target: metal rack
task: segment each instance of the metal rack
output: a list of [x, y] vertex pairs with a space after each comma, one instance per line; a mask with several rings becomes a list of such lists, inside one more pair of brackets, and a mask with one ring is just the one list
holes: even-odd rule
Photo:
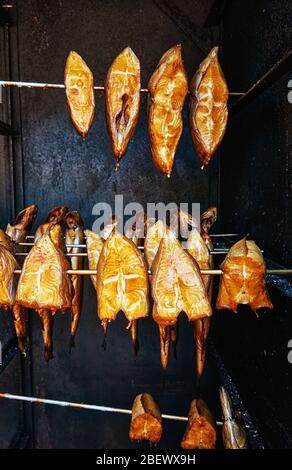
[[[68, 269], [66, 274], [73, 275], [75, 274], [80, 275], [93, 275], [97, 274], [97, 270], [83, 269], [74, 270], [72, 269]], [[280, 269], [267, 269], [265, 274], [282, 275], [292, 275], [292, 269], [286, 269], [282, 268]], [[202, 275], [220, 275], [224, 272], [220, 269], [206, 269], [200, 271]], [[71, 257], [83, 257], [88, 258], [88, 252], [81, 252], [79, 253], [65, 253], [66, 256]], [[228, 253], [229, 249], [215, 249], [209, 253], [212, 255], [223, 255]], [[65, 244], [65, 248], [75, 248], [86, 249], [86, 244]], [[239, 236], [238, 234], [214, 234], [210, 236], [216, 237]], [[29, 242], [20, 242], [16, 245], [24, 246], [33, 247], [35, 242]], [[20, 252], [15, 254], [17, 256], [26, 257], [30, 252]], [[21, 270], [19, 268], [13, 272], [16, 274], [21, 274]], [[30, 239], [34, 239], [34, 235], [30, 235], [25, 238]], [[143, 252], [145, 246], [137, 246]]]

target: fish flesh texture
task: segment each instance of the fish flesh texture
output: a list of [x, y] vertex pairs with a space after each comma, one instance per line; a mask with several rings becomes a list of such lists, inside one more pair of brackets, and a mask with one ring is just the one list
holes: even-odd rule
[[[62, 223], [68, 210], [66, 206], [61, 205], [50, 210], [44, 223], [39, 226], [35, 233], [34, 243], [36, 243], [43, 235], [49, 231], [51, 238], [55, 245], [59, 247], [63, 253], [65, 250], [64, 235], [61, 226]], [[40, 321], [44, 345], [44, 356], [46, 361], [49, 361], [53, 356], [53, 334], [54, 316], [50, 310], [42, 308], [37, 311]]]
[[190, 89], [189, 123], [192, 141], [199, 161], [202, 166], [206, 166], [216, 151], [223, 138], [226, 129], [228, 116], [228, 109], [227, 104], [229, 93], [225, 78], [219, 63], [218, 56], [218, 47], [214, 47], [209, 54], [200, 65], [191, 82]]
[[12, 308], [14, 304], [15, 300], [16, 288], [16, 280], [14, 275], [14, 271], [17, 267], [17, 262], [15, 258], [11, 252], [1, 243], [0, 246], [0, 307], [5, 309]]
[[135, 397], [132, 408], [132, 414], [129, 437], [133, 440], [141, 441], [146, 440], [153, 444], [157, 444], [161, 438], [163, 429], [162, 426], [162, 416], [159, 407], [152, 396], [147, 393], [142, 393]]
[[105, 92], [106, 114], [107, 127], [111, 140], [113, 152], [116, 159], [117, 169], [121, 159], [126, 152], [129, 142], [133, 135], [138, 121], [140, 102], [140, 91], [141, 87], [140, 76], [140, 64], [139, 60], [130, 47], [127, 47], [115, 58], [108, 71], [105, 83]]
[[75, 51], [71, 51], [66, 61], [65, 74], [64, 80], [65, 84], [67, 102], [71, 119], [78, 133], [85, 139], [90, 129], [93, 120], [95, 107], [94, 88], [94, 81], [92, 72], [79, 54]]
[[128, 327], [130, 327], [132, 321], [147, 316], [149, 311], [148, 284], [147, 268], [143, 256], [134, 243], [114, 229], [110, 236], [105, 242], [98, 262], [96, 283], [98, 303], [98, 315], [105, 332], [109, 322], [115, 319], [119, 311], [123, 311], [129, 323]]
[[[75, 344], [75, 338], [81, 313], [82, 301], [83, 279], [81, 275], [71, 274], [71, 280], [74, 292], [72, 301], [71, 318], [71, 333], [69, 345], [70, 350]], [[66, 245], [79, 245], [84, 243], [84, 224], [79, 212], [77, 211], [68, 211], [65, 217], [65, 221], [67, 226], [65, 234], [65, 239]], [[70, 259], [71, 268], [74, 270], [78, 270], [83, 268], [83, 257], [77, 256], [71, 256]], [[71, 254], [81, 253], [83, 249], [77, 246], [75, 247], [67, 247], [67, 252]]]
[[165, 225], [162, 220], [158, 220], [158, 221], [154, 223], [148, 227], [145, 239], [144, 248], [145, 257], [147, 262], [148, 268], [151, 269], [154, 260], [159, 248], [161, 240], [163, 237], [165, 230]]
[[245, 431], [238, 421], [235, 419], [233, 409], [232, 402], [230, 396], [224, 387], [220, 387], [219, 392], [220, 397], [220, 401], [223, 413], [223, 422], [222, 435], [224, 447], [226, 449], [245, 449], [248, 447], [247, 442], [247, 435]]
[[219, 291], [216, 304], [216, 309], [230, 309], [237, 313], [237, 308], [239, 304], [244, 304], [249, 305], [252, 310], [256, 313], [259, 308], [274, 308], [268, 294], [265, 281], [266, 269], [264, 259], [260, 250], [254, 241], [244, 238], [232, 246], [221, 266], [223, 273], [220, 278]]
[[[88, 258], [88, 266], [90, 270], [96, 270], [100, 255], [103, 248], [104, 241], [99, 235], [92, 231], [88, 229], [84, 230], [84, 234], [86, 238], [86, 243]], [[91, 280], [94, 287], [96, 290], [96, 275], [91, 275]]]
[[36, 310], [40, 318], [45, 348], [45, 358], [47, 362], [52, 357], [52, 338], [53, 316], [57, 310], [63, 311], [71, 308], [73, 290], [70, 278], [67, 274], [68, 264], [62, 248], [63, 239], [60, 225], [48, 226], [46, 233], [36, 238], [35, 244], [27, 256], [23, 266], [18, 285], [16, 297], [16, 303], [27, 308], [31, 308]]
[[188, 82], [186, 72], [183, 64], [181, 50], [181, 45], [177, 45], [165, 52], [160, 61], [148, 84], [149, 93], [148, 126], [152, 156], [156, 167], [163, 173], [170, 177], [173, 168], [175, 155], [182, 132], [183, 128], [182, 110], [188, 90]]
[[206, 403], [200, 399], [196, 399], [191, 402], [190, 410], [189, 410], [187, 427], [180, 446], [184, 449], [215, 449], [217, 434], [216, 423]]
[[161, 362], [165, 368], [167, 364], [170, 330], [167, 332], [167, 327], [175, 326], [178, 316], [181, 312], [185, 313], [190, 321], [194, 321], [211, 316], [212, 311], [204, 283], [202, 279], [198, 265], [191, 255], [184, 250], [174, 233], [170, 229], [166, 227], [163, 238], [161, 240], [160, 245], [152, 266], [152, 275], [151, 282], [152, 296], [154, 301], [153, 312], [153, 319], [157, 322], [160, 328]]

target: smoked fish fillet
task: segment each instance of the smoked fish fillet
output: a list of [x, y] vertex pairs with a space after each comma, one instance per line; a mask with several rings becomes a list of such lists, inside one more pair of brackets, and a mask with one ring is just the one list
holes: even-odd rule
[[191, 402], [190, 410], [189, 410], [187, 427], [180, 446], [184, 449], [215, 449], [217, 434], [216, 423], [208, 407], [204, 401], [200, 399], [196, 399]]
[[232, 246], [220, 267], [223, 271], [220, 280], [219, 291], [216, 304], [216, 309], [230, 309], [237, 313], [237, 308], [239, 304], [247, 304], [255, 313], [261, 307], [274, 308], [269, 296], [266, 288], [265, 275], [266, 271], [264, 259], [260, 250], [254, 241], [243, 239]]
[[64, 82], [66, 91], [67, 102], [71, 119], [78, 133], [85, 139], [90, 129], [93, 120], [95, 107], [94, 88], [94, 82], [92, 72], [79, 54], [75, 51], [71, 51], [66, 62]]
[[199, 161], [202, 166], [206, 166], [216, 151], [223, 137], [226, 130], [228, 115], [227, 103], [229, 94], [227, 84], [218, 60], [218, 47], [214, 47], [209, 54], [200, 65], [190, 84], [189, 124], [193, 143]]
[[108, 132], [111, 140], [113, 152], [116, 159], [117, 169], [121, 159], [126, 152], [129, 142], [133, 135], [138, 121], [140, 102], [140, 91], [141, 87], [140, 76], [140, 64], [139, 60], [130, 47], [127, 47], [115, 58], [108, 71], [105, 84], [106, 119]]
[[142, 393], [135, 397], [132, 407], [132, 415], [129, 435], [130, 439], [139, 441], [146, 440], [153, 444], [159, 443], [163, 430], [162, 425], [162, 418], [160, 410], [157, 404], [151, 395], [147, 393]]
[[186, 72], [183, 64], [181, 50], [181, 45], [177, 45], [165, 52], [160, 61], [148, 84], [149, 95], [148, 126], [152, 156], [156, 167], [163, 173], [170, 177], [173, 168], [175, 155], [182, 132], [183, 128], [182, 110], [188, 90], [188, 82]]
[[[71, 275], [71, 280], [74, 292], [72, 300], [71, 317], [71, 333], [69, 345], [70, 350], [75, 344], [75, 338], [81, 313], [82, 304], [83, 276], [76, 274]], [[69, 211], [64, 218], [67, 226], [65, 234], [65, 239], [66, 245], [79, 245], [84, 243], [84, 224], [79, 212], [77, 211]], [[84, 258], [79, 256], [70, 256], [70, 261], [71, 269], [76, 270], [83, 268], [83, 262]], [[77, 254], [82, 252], [82, 248], [77, 246], [75, 247], [67, 247], [67, 252], [71, 254]]]
[[98, 315], [105, 331], [109, 322], [115, 319], [119, 311], [123, 311], [128, 321], [130, 327], [132, 321], [147, 316], [149, 308], [148, 287], [148, 280], [146, 264], [141, 253], [133, 242], [114, 229], [110, 236], [105, 242], [98, 263], [96, 284], [97, 288], [98, 306]]

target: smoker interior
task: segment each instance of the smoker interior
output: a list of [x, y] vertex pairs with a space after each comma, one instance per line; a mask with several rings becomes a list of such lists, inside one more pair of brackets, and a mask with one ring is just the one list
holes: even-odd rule
[[[147, 133], [147, 96], [142, 96], [139, 125], [119, 171], [114, 172], [114, 161], [105, 126], [103, 93], [96, 94], [96, 111], [93, 126], [86, 141], [82, 141], [73, 128], [67, 113], [64, 93], [57, 90], [3, 89], [0, 116], [2, 122], [10, 123], [15, 132], [13, 136], [0, 135], [0, 211], [2, 228], [27, 204], [38, 203], [39, 209], [38, 224], [52, 207], [61, 204], [80, 211], [87, 227], [91, 228], [93, 221], [92, 206], [103, 200], [113, 206], [115, 194], [123, 194], [125, 202], [199, 202], [203, 211], [212, 204], [218, 207], [219, 217], [213, 232], [249, 234], [263, 250], [272, 266], [291, 267], [291, 155], [290, 151], [288, 85], [291, 74], [277, 71], [249, 99], [229, 96], [230, 117], [227, 132], [222, 145], [208, 168], [201, 172], [190, 141], [185, 111], [184, 128], [171, 180], [158, 173], [152, 164]], [[129, 44], [141, 60], [142, 86], [146, 85], [163, 52], [180, 42], [189, 79], [213, 45], [220, 45], [220, 59], [231, 92], [245, 92], [288, 52], [291, 29], [291, 4], [288, 0], [206, 1], [121, 0], [73, 2], [69, 0], [56, 1], [20, 0], [11, 2], [13, 9], [1, 13], [0, 44], [1, 79], [62, 83], [65, 60], [70, 49], [80, 52], [92, 69], [96, 84], [102, 84], [110, 63], [120, 50]], [[171, 357], [167, 370], [163, 372], [160, 366], [158, 329], [150, 318], [140, 322], [140, 352], [135, 360], [122, 314], [110, 325], [106, 352], [101, 348], [102, 332], [97, 320], [95, 294], [89, 278], [85, 278], [82, 314], [75, 348], [69, 355], [70, 314], [58, 315], [55, 322], [54, 341], [54, 360], [45, 364], [37, 315], [32, 311], [29, 318], [31, 347], [29, 357], [23, 361], [16, 353], [12, 322], [8, 313], [1, 310], [0, 329], [4, 360], [0, 380], [0, 391], [31, 396], [128, 408], [137, 394], [148, 390], [157, 400], [163, 412], [186, 416], [190, 402], [198, 393], [195, 371], [192, 329], [181, 315], [177, 359]], [[274, 276], [268, 283], [275, 307], [273, 311], [261, 311], [258, 319], [248, 308], [241, 307], [237, 315], [228, 311], [214, 312], [205, 374], [200, 392], [217, 418], [221, 418], [217, 386], [225, 384], [248, 426], [249, 444], [252, 448], [292, 448], [292, 367], [287, 360], [288, 342], [292, 337], [291, 280]], [[129, 416], [1, 400], [0, 405], [0, 447], [128, 449], [147, 448], [147, 444], [133, 444], [128, 439]], [[166, 421], [160, 448], [178, 448], [186, 423]], [[229, 247], [230, 239], [221, 242]]]

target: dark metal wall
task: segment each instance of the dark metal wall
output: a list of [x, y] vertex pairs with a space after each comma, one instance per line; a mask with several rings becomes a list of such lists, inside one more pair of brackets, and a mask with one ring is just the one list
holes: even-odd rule
[[[291, 105], [288, 101], [288, 82], [291, 78], [291, 71], [273, 83], [265, 90], [231, 116], [226, 137], [221, 148], [220, 175], [220, 230], [250, 234], [264, 250], [267, 257], [287, 267], [292, 267], [291, 224]], [[292, 448], [292, 430], [290, 417], [292, 409], [291, 389], [292, 377], [292, 365], [287, 362], [288, 342], [292, 337], [291, 300], [271, 289], [275, 310], [268, 312], [261, 312], [259, 320], [247, 309], [242, 308], [237, 315], [226, 311], [217, 312], [214, 321], [215, 343], [237, 385], [250, 413], [258, 419], [266, 447]], [[277, 62], [291, 48], [291, 1], [253, 1], [229, 1], [223, 17], [223, 66], [231, 90], [245, 91]]]
[[[209, 189], [208, 172], [201, 172], [194, 155], [187, 129], [184, 132], [177, 154], [173, 175], [170, 181], [158, 173], [152, 164], [147, 133], [146, 100], [143, 96], [138, 129], [118, 172], [114, 172], [114, 161], [105, 127], [103, 94], [96, 94], [96, 111], [93, 126], [85, 142], [77, 135], [68, 116], [64, 93], [57, 91], [22, 90], [20, 94], [21, 102], [22, 155], [23, 180], [19, 174], [19, 185], [23, 184], [24, 204], [37, 203], [40, 207], [38, 222], [42, 221], [50, 208], [61, 203], [80, 211], [89, 229], [94, 221], [91, 211], [96, 202], [104, 201], [113, 204], [115, 194], [123, 194], [125, 202], [137, 201], [141, 203], [160, 201], [170, 202], [199, 201], [204, 209], [208, 205]], [[149, 391], [157, 398], [163, 411], [186, 414], [195, 389], [192, 327], [183, 319], [177, 361], [171, 360], [167, 372], [163, 373], [160, 364], [158, 331], [151, 319], [143, 320], [140, 327], [141, 348], [138, 358], [134, 359], [125, 320], [122, 316], [109, 327], [107, 351], [101, 349], [102, 335], [96, 312], [95, 292], [86, 278], [82, 316], [75, 349], [70, 355], [68, 351], [70, 314], [56, 316], [54, 337], [56, 359], [45, 365], [38, 319], [31, 311], [31, 356], [26, 367], [30, 369], [32, 380], [31, 394], [37, 396], [129, 408], [135, 395], [143, 391]], [[71, 49], [78, 51], [88, 63], [94, 74], [96, 84], [102, 84], [111, 61], [125, 46], [130, 45], [141, 60], [142, 83], [145, 87], [164, 50], [178, 43], [182, 42], [185, 65], [191, 77], [203, 56], [202, 52], [174, 21], [160, 9], [156, 2], [148, 1], [112, 0], [107, 2], [88, 0], [80, 2], [66, 0], [58, 1], [18, 0], [19, 79], [62, 83], [66, 57]], [[129, 421], [127, 417], [42, 406], [33, 408], [33, 446], [37, 448], [126, 448], [131, 446], [128, 436]], [[166, 423], [161, 447], [178, 447], [184, 428], [183, 424]], [[210, 367], [209, 385], [206, 397], [218, 415], [218, 403], [212, 398], [217, 392], [217, 377]], [[213, 29], [203, 43], [207, 51], [215, 44]]]

